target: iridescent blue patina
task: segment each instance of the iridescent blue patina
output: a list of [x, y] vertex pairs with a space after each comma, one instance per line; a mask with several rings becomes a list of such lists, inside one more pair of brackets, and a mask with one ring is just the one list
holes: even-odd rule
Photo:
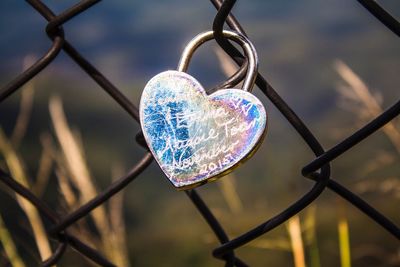
[[238, 89], [230, 89], [220, 90], [208, 96], [196, 79], [186, 73], [177, 71], [166, 71], [155, 76], [147, 84], [143, 92], [140, 104], [140, 114], [142, 130], [147, 143], [157, 162], [174, 186], [181, 189], [186, 189], [217, 178], [227, 173], [250, 155], [258, 146], [265, 133], [267, 119], [264, 107], [260, 101], [251, 93]]

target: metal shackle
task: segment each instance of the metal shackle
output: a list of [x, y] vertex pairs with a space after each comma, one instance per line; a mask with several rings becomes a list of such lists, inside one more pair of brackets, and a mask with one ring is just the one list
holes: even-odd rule
[[[232, 40], [239, 44], [243, 49], [248, 60], [248, 66], [247, 73], [244, 79], [242, 89], [246, 91], [251, 92], [257, 76], [258, 70], [258, 57], [255, 48], [248, 38], [241, 34], [237, 32], [232, 31], [224, 30], [223, 35], [227, 38]], [[208, 31], [199, 34], [192, 39], [186, 46], [183, 52], [179, 62], [177, 70], [182, 72], [186, 72], [191, 58], [197, 48], [204, 43], [210, 40], [214, 39], [213, 31]]]

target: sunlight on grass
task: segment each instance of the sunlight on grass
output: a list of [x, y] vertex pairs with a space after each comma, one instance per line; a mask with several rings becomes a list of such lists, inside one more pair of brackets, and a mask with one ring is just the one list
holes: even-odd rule
[[346, 213], [345, 203], [341, 200], [339, 198], [338, 213], [338, 221], [337, 225], [339, 242], [340, 255], [341, 267], [351, 267], [350, 244], [349, 228]]
[[[347, 82], [349, 86], [343, 87], [339, 87], [338, 89], [342, 96], [351, 102], [346, 107], [351, 110], [352, 110], [362, 119], [368, 121], [376, 117], [384, 111], [381, 106], [382, 98], [379, 94], [374, 95], [371, 93], [366, 84], [362, 81], [360, 77], [353, 72], [346, 64], [341, 61], [336, 61], [335, 67], [340, 76]], [[384, 132], [390, 140], [399, 154], [400, 154], [400, 130], [396, 127], [395, 120], [389, 122], [382, 128]]]
[[339, 243], [341, 259], [341, 267], [351, 267], [350, 248], [349, 235], [349, 231], [347, 219], [345, 217], [341, 217], [343, 218], [340, 218], [338, 223]]
[[218, 184], [220, 189], [227, 204], [230, 210], [233, 214], [237, 214], [243, 211], [243, 205], [241, 200], [237, 192], [237, 190], [235, 184], [235, 176], [231, 173], [220, 180]]
[[[69, 127], [63, 108], [60, 97], [51, 97], [49, 104], [49, 108], [52, 121], [57, 139], [61, 147], [62, 155], [62, 161], [59, 160], [57, 175], [61, 191], [71, 211], [78, 206], [86, 203], [98, 195], [98, 191], [96, 187], [85, 158], [81, 141], [73, 131]], [[121, 211], [112, 211], [116, 218], [110, 219], [106, 207], [102, 205], [93, 210], [90, 214], [101, 238], [101, 250], [119, 266], [129, 266], [126, 245], [122, 237], [125, 233], [125, 229], [123, 224], [121, 224], [122, 219], [122, 194], [118, 197], [114, 196], [114, 200], [111, 202], [110, 207], [120, 209]], [[96, 244], [95, 237], [86, 231], [92, 243]], [[78, 197], [73, 191], [72, 187], [78, 190]]]
[[316, 224], [317, 206], [314, 204], [308, 207], [306, 211], [304, 223], [304, 227], [305, 243], [308, 244], [309, 250], [310, 266], [313, 267], [320, 267], [321, 265], [320, 260], [318, 243], [317, 241]]
[[[46, 260], [52, 254], [49, 242], [46, 235], [46, 232], [39, 214], [36, 208], [27, 200], [16, 193], [15, 194], [17, 201], [23, 210], [26, 215], [31, 226], [38, 249], [42, 260]], [[4, 157], [7, 165], [14, 179], [26, 187], [31, 188], [26, 175], [24, 169], [23, 165], [16, 153], [11, 144], [5, 135], [2, 129], [0, 127], [0, 150]]]
[[[18, 149], [18, 148], [26, 133], [29, 122], [31, 115], [33, 105], [34, 95], [35, 90], [33, 81], [30, 81], [24, 85], [21, 90], [20, 108], [13, 132], [11, 135], [10, 139], [14, 149]], [[23, 61], [23, 70], [28, 69], [36, 61], [36, 57], [32, 56], [26, 56]]]
[[304, 267], [306, 266], [304, 253], [304, 249], [301, 230], [300, 216], [296, 215], [291, 218], [290, 218], [286, 224], [287, 230], [290, 237], [292, 250], [294, 261], [294, 266], [297, 267]]
[[7, 256], [8, 260], [9, 260], [12, 267], [25, 267], [25, 265], [22, 260], [18, 254], [15, 244], [8, 230], [3, 221], [2, 217], [0, 215], [0, 241], [4, 250], [4, 251]]

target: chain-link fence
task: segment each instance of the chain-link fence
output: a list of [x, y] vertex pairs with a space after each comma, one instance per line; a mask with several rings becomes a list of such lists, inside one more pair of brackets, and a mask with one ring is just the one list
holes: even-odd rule
[[[303, 176], [314, 181], [314, 186], [303, 196], [279, 214], [233, 239], [229, 239], [222, 226], [199, 195], [195, 190], [187, 190], [186, 194], [194, 204], [211, 228], [221, 244], [213, 252], [213, 256], [226, 262], [226, 266], [248, 266], [245, 262], [235, 255], [235, 250], [280, 225], [312, 203], [325, 189], [329, 189], [339, 195], [364, 213], [396, 238], [400, 240], [400, 229], [386, 217], [359, 197], [336, 181], [331, 175], [330, 163], [334, 160], [395, 118], [400, 112], [400, 101], [396, 103], [363, 127], [330, 149], [325, 151], [317, 139], [295, 112], [288, 105], [259, 72], [255, 84], [269, 99], [298, 133], [315, 155], [315, 159], [304, 167], [301, 171]], [[110, 260], [69, 232], [68, 228], [87, 215], [97, 207], [108, 200], [128, 185], [149, 166], [153, 159], [151, 153], [146, 152], [141, 160], [124, 176], [114, 182], [96, 197], [69, 214], [61, 215], [36, 196], [32, 191], [17, 181], [5, 170], [0, 170], [0, 180], [12, 190], [26, 199], [38, 209], [41, 215], [51, 223], [51, 227], [47, 229], [47, 234], [58, 244], [52, 256], [42, 263], [43, 266], [50, 266], [56, 263], [62, 258], [67, 246], [71, 246], [84, 256], [102, 266], [115, 266]], [[89, 0], [83, 1], [57, 15], [42, 2], [37, 0], [27, 0], [28, 3], [48, 21], [46, 31], [51, 41], [51, 46], [46, 54], [36, 61], [32, 66], [2, 88], [0, 92], [0, 103], [16, 92], [22, 86], [37, 75], [42, 70], [52, 63], [62, 50], [89, 76], [103, 89], [137, 122], [139, 121], [138, 109], [100, 72], [81, 54], [74, 47], [67, 39], [62, 28], [63, 24], [94, 6], [99, 0]], [[236, 1], [210, 0], [218, 11], [214, 19], [213, 28], [216, 41], [231, 57], [241, 68], [218, 88], [229, 88], [239, 83], [243, 78], [247, 68], [246, 58], [222, 35], [222, 30], [225, 23], [233, 30], [246, 35], [245, 31], [230, 12]], [[360, 4], [395, 34], [400, 37], [400, 23], [380, 6], [376, 1], [368, 0], [357, 0]], [[146, 149], [143, 137], [140, 132], [135, 140]]]

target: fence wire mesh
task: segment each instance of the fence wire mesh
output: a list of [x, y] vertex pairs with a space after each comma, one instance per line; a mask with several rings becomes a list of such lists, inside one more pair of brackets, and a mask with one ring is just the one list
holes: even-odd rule
[[[315, 159], [301, 169], [302, 176], [314, 180], [314, 186], [304, 195], [280, 213], [252, 229], [230, 240], [223, 227], [200, 196], [196, 190], [187, 190], [186, 194], [207, 222], [221, 244], [211, 252], [214, 257], [225, 261], [226, 266], [247, 266], [246, 262], [235, 255], [235, 251], [247, 243], [272, 230], [308, 206], [328, 188], [356, 207], [397, 239], [400, 239], [400, 229], [384, 215], [348, 189], [336, 181], [331, 175], [331, 162], [394, 119], [400, 112], [400, 100], [370, 122], [328, 150], [324, 150], [320, 143], [306, 125], [259, 72], [255, 84], [269, 99], [298, 133], [315, 155]], [[50, 266], [56, 264], [62, 257], [68, 245], [84, 256], [101, 266], [116, 266], [109, 259], [69, 232], [68, 227], [76, 223], [96, 208], [117, 194], [129, 184], [145, 170], [153, 160], [152, 156], [147, 150], [143, 137], [140, 132], [135, 140], [146, 149], [142, 159], [125, 175], [114, 182], [102, 192], [92, 199], [69, 214], [60, 215], [58, 211], [52, 209], [29, 189], [17, 181], [5, 170], [0, 169], [0, 180], [9, 188], [33, 204], [44, 218], [51, 223], [51, 227], [47, 229], [47, 233], [57, 244], [52, 256], [43, 262], [41, 266]], [[68, 41], [63, 29], [63, 24], [91, 8], [101, 0], [88, 0], [82, 1], [57, 15], [42, 2], [38, 0], [26, 0], [47, 21], [46, 32], [51, 41], [51, 46], [45, 54], [30, 67], [2, 88], [0, 92], [0, 103], [16, 92], [25, 84], [53, 62], [62, 50], [89, 76], [119, 104], [135, 121], [139, 122], [138, 108], [132, 103]], [[217, 42], [234, 61], [241, 67], [237, 72], [218, 88], [226, 88], [237, 84], [243, 79], [247, 66], [245, 57], [223, 36], [222, 31], [225, 23], [233, 30], [246, 35], [245, 31], [236, 18], [232, 15], [231, 11], [236, 1], [229, 0], [225, 1], [211, 0], [217, 11], [213, 24], [214, 35]], [[361, 5], [396, 35], [400, 37], [400, 23], [375, 1], [369, 0], [357, 0]]]

